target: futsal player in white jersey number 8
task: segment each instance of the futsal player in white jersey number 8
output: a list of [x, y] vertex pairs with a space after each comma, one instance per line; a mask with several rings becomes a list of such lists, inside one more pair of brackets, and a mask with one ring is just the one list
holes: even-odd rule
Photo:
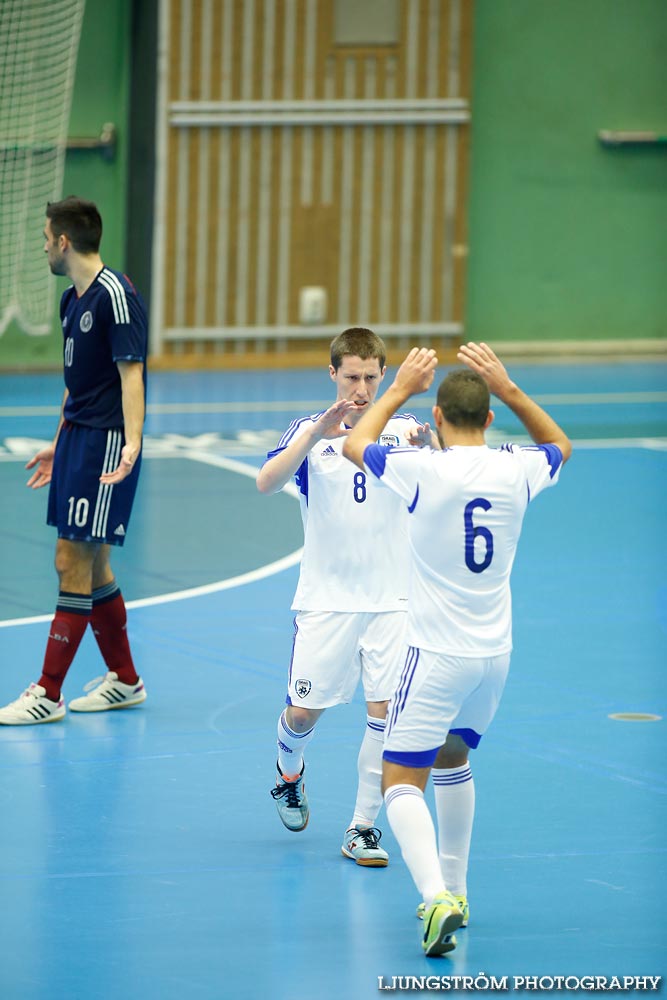
[[[357, 467], [386, 485], [407, 506], [412, 568], [408, 606], [407, 651], [400, 680], [389, 707], [383, 755], [383, 788], [387, 817], [423, 901], [417, 912], [424, 920], [422, 947], [427, 956], [444, 955], [455, 947], [454, 931], [468, 922], [466, 875], [474, 809], [474, 792], [468, 750], [477, 746], [495, 714], [506, 681], [512, 645], [510, 575], [526, 507], [541, 490], [557, 483], [561, 466], [571, 455], [571, 442], [555, 421], [511, 380], [505, 368], [489, 346], [471, 343], [461, 347], [457, 357], [466, 367], [450, 372], [439, 387], [433, 416], [444, 450], [377, 447], [376, 441], [387, 415], [432, 385], [437, 360], [433, 350], [413, 348], [399, 370], [393, 384], [347, 436], [342, 451]], [[490, 391], [518, 416], [535, 444], [531, 446], [504, 445], [497, 449], [486, 446], [484, 431], [491, 424]], [[439, 839], [423, 794], [432, 767]]]
[[[329, 374], [337, 389], [336, 400], [327, 410], [293, 421], [259, 472], [256, 485], [262, 493], [276, 493], [294, 476], [298, 488], [304, 528], [304, 546], [299, 579], [292, 607], [297, 612], [285, 710], [278, 719], [277, 774], [272, 794], [282, 823], [292, 832], [302, 831], [308, 823], [309, 807], [304, 784], [304, 750], [312, 739], [318, 719], [326, 709], [351, 700], [361, 678], [367, 707], [367, 723], [358, 758], [358, 793], [352, 817], [345, 828], [341, 852], [361, 866], [384, 867], [388, 861], [375, 820], [382, 805], [381, 776], [383, 739], [387, 704], [397, 682], [402, 657], [407, 601], [407, 509], [398, 497], [380, 487], [365, 471], [357, 471], [342, 455], [343, 440], [373, 402], [385, 372], [386, 349], [383, 341], [370, 330], [352, 327], [332, 341]], [[376, 437], [385, 444], [431, 444], [436, 438], [411, 415], [388, 413]]]
[[0, 725], [26, 725], [60, 721], [66, 714], [61, 686], [89, 623], [107, 668], [105, 676], [87, 686], [93, 689], [68, 704], [74, 712], [94, 712], [135, 706], [146, 700], [145, 688], [135, 669], [128, 640], [125, 604], [110, 564], [111, 546], [124, 543], [140, 471], [145, 402], [145, 365], [147, 350], [147, 316], [142, 300], [127, 277], [103, 264], [99, 252], [103, 224], [97, 206], [78, 197], [47, 204], [43, 247], [52, 273], [70, 278], [72, 283], [63, 293], [60, 304], [65, 384], [61, 415], [53, 443], [40, 450], [25, 466], [34, 470], [27, 485], [35, 490], [49, 485], [47, 522], [58, 529], [55, 563], [60, 583], [56, 609], [49, 633], [41, 676], [17, 699], [0, 710]]

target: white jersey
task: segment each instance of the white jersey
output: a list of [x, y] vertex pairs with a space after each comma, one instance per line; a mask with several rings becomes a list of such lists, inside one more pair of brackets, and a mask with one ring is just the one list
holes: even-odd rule
[[[345, 437], [320, 440], [309, 452], [294, 476], [298, 488], [304, 532], [304, 545], [299, 580], [291, 608], [302, 611], [375, 612], [406, 610], [409, 567], [409, 551], [407, 535], [407, 508], [401, 499], [361, 471], [341, 454]], [[408, 433], [422, 425], [411, 414], [397, 414], [389, 420], [379, 440], [381, 450], [406, 443]], [[291, 442], [311, 428], [321, 413], [293, 421], [274, 451], [268, 453], [267, 460], [286, 448]]]
[[408, 613], [407, 642], [413, 647], [465, 657], [496, 656], [512, 650], [510, 575], [527, 504], [544, 488], [557, 483], [563, 455], [555, 445], [521, 447], [507, 443], [496, 449], [485, 446], [454, 446], [441, 452], [430, 449], [383, 449], [371, 444], [364, 450], [365, 467], [408, 504], [410, 545], [413, 557]]

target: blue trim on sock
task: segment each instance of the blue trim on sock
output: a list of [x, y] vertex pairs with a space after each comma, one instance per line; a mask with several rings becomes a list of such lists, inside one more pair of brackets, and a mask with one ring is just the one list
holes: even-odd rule
[[424, 800], [424, 793], [416, 785], [404, 784], [393, 785], [388, 788], [384, 795], [385, 805], [387, 809], [393, 801], [398, 798], [406, 795], [416, 797]]
[[472, 780], [472, 773], [469, 765], [464, 767], [455, 769], [443, 769], [445, 773], [435, 772], [431, 773], [434, 786], [439, 787], [449, 787], [465, 783]]
[[313, 732], [315, 726], [312, 726], [308, 731], [301, 733], [297, 733], [291, 730], [284, 717], [284, 711], [280, 718], [280, 724], [288, 736], [297, 740], [305, 738]]

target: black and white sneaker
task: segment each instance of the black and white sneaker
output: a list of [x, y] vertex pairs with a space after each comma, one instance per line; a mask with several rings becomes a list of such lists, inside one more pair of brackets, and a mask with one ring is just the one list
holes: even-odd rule
[[18, 699], [0, 709], [0, 725], [30, 725], [57, 721], [65, 717], [66, 713], [65, 704], [62, 697], [56, 702], [47, 698], [45, 688], [33, 682], [21, 695]]
[[138, 678], [135, 684], [126, 684], [119, 681], [116, 673], [110, 670], [104, 678], [98, 678], [88, 683], [83, 689], [90, 693], [69, 702], [69, 709], [75, 712], [94, 712], [133, 707], [146, 700], [147, 695], [142, 679]]

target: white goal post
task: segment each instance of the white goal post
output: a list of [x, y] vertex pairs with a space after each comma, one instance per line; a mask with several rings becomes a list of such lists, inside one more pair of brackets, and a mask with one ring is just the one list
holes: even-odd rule
[[61, 197], [71, 100], [85, 0], [0, 0], [0, 225], [3, 233], [0, 242], [0, 336], [13, 320], [25, 334], [46, 335], [51, 325], [55, 283], [44, 260], [42, 235], [46, 204]]

